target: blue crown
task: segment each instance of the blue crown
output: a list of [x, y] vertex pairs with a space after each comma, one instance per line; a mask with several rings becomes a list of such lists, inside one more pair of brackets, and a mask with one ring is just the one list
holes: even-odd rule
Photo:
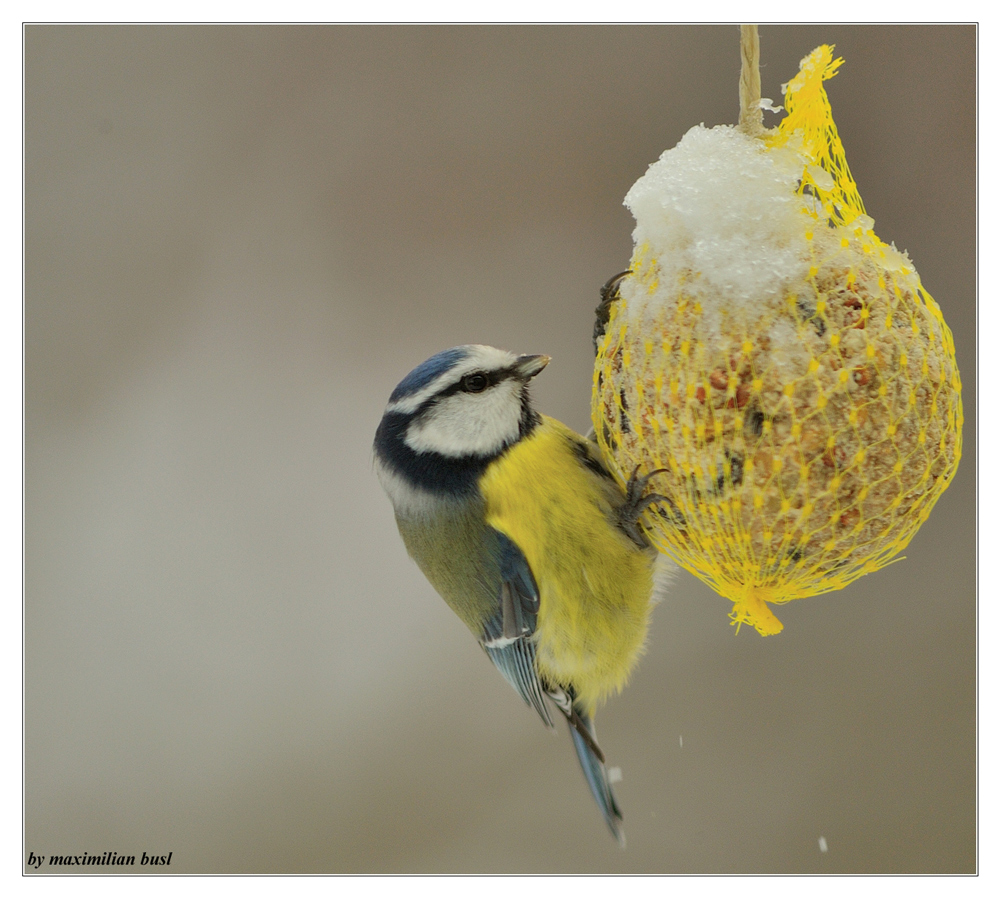
[[467, 351], [465, 347], [455, 347], [440, 352], [424, 362], [414, 369], [396, 386], [389, 399], [390, 403], [398, 401], [422, 389], [466, 357]]

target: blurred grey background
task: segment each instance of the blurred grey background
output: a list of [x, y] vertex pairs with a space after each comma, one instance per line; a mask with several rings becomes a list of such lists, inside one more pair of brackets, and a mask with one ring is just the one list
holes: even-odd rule
[[647, 653], [628, 690], [598, 715], [608, 762], [619, 767], [628, 850], [618, 850], [594, 807], [563, 727], [552, 737], [509, 688], [406, 556], [371, 466], [371, 440], [391, 388], [418, 362], [453, 343], [482, 342], [555, 357], [534, 388], [538, 406], [581, 431], [588, 429], [592, 314], [602, 282], [628, 264], [632, 219], [620, 203], [630, 185], [692, 126], [736, 121], [739, 34], [735, 26], [319, 27], [27, 27], [25, 31], [26, 417], [25, 853], [174, 853], [169, 872], [968, 873], [976, 868], [976, 618], [975, 537], [976, 32], [974, 27], [762, 26], [763, 94], [775, 99], [810, 49], [831, 41], [847, 61], [828, 88], [849, 161], [879, 235], [908, 251], [953, 330], [965, 388], [965, 455], [956, 478], [900, 562], [839, 592], [777, 609], [786, 631], [768, 639], [729, 627], [728, 604], [685, 572], [655, 614]]

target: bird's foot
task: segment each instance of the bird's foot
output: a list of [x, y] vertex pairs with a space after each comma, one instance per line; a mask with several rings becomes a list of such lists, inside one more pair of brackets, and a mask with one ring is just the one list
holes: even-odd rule
[[657, 493], [646, 494], [646, 489], [651, 479], [657, 475], [666, 472], [666, 468], [657, 469], [642, 477], [638, 477], [639, 467], [635, 467], [626, 486], [626, 500], [619, 513], [621, 528], [635, 543], [644, 548], [649, 546], [649, 542], [639, 524], [640, 518], [649, 506], [658, 502], [666, 501], [666, 497]]

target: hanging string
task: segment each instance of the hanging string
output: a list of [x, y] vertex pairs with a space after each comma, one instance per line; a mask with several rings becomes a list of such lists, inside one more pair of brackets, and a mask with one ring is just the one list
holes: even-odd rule
[[767, 132], [763, 125], [763, 112], [760, 105], [761, 95], [761, 87], [759, 61], [760, 55], [758, 25], [740, 25], [741, 74], [739, 85], [740, 105], [739, 128], [751, 137], [763, 137]]

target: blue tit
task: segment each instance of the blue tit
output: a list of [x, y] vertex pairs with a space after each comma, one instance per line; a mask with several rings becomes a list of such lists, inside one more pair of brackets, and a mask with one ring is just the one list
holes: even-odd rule
[[376, 472], [394, 507], [398, 528], [408, 551], [434, 587], [474, 635], [503, 676], [551, 728], [549, 700], [568, 721], [576, 752], [591, 790], [614, 836], [624, 845], [620, 812], [595, 735], [593, 719], [597, 704], [622, 689], [644, 646], [651, 609], [656, 555], [638, 526], [640, 514], [659, 496], [643, 496], [648, 478], [633, 477], [624, 491], [602, 462], [596, 444], [532, 408], [528, 383], [550, 362], [548, 355], [518, 355], [483, 345], [464, 345], [440, 352], [409, 373], [394, 389], [376, 434], [374, 446]]

